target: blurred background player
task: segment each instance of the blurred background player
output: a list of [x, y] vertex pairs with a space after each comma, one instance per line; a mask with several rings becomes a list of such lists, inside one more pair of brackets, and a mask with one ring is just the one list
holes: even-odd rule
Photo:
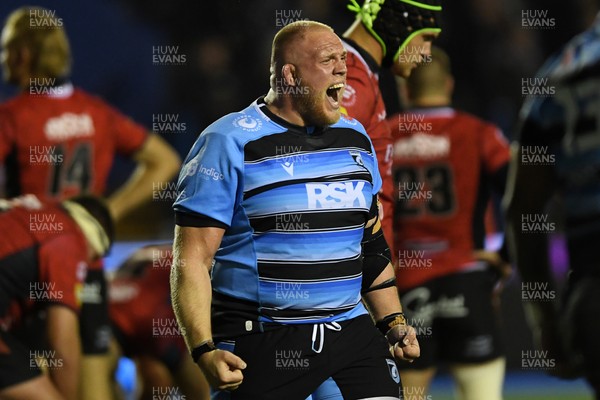
[[548, 292], [555, 289], [548, 258], [548, 231], [530, 233], [523, 228], [523, 218], [527, 216], [547, 216], [549, 204], [554, 195], [559, 195], [560, 212], [564, 217], [570, 268], [567, 287], [560, 313], [554, 301], [525, 302], [528, 321], [538, 345], [551, 353], [546, 357], [556, 360], [555, 374], [569, 376], [581, 369], [594, 391], [596, 399], [600, 399], [600, 349], [596, 343], [600, 333], [600, 269], [598, 263], [598, 244], [600, 240], [600, 127], [598, 123], [600, 116], [600, 15], [587, 31], [575, 37], [560, 51], [549, 59], [538, 74], [541, 89], [552, 88], [552, 95], [533, 97], [527, 100], [521, 111], [522, 124], [515, 142], [506, 199], [511, 248], [523, 281], [546, 285]]
[[[81, 196], [61, 203], [54, 201], [31, 201], [10, 203], [10, 210], [0, 213], [0, 326], [0, 399], [22, 400], [35, 399], [78, 400], [78, 388], [80, 373], [81, 346], [78, 325], [81, 291], [89, 263], [107, 253], [114, 234], [108, 207], [96, 197]], [[41, 310], [48, 314], [44, 332], [27, 326], [28, 319]], [[36, 337], [35, 343], [26, 342], [26, 337]], [[40, 375], [40, 367], [45, 367], [48, 374]], [[41, 341], [44, 345], [43, 350], [38, 350]]]
[[189, 400], [205, 400], [210, 398], [209, 386], [201, 371], [189, 355], [175, 318], [171, 303], [169, 277], [172, 260], [172, 243], [164, 245], [151, 245], [139, 249], [120, 265], [109, 280], [109, 297], [110, 315], [115, 336], [124, 355], [135, 360], [138, 373], [142, 386], [140, 399], [153, 399], [157, 389], [177, 387], [182, 398]]
[[[107, 199], [113, 218], [117, 221], [130, 211], [152, 197], [152, 183], [169, 181], [178, 170], [180, 158], [159, 135], [149, 132], [98, 98], [74, 87], [69, 80], [71, 61], [69, 42], [60, 18], [44, 9], [24, 7], [14, 11], [6, 20], [1, 38], [3, 76], [6, 81], [19, 87], [22, 91], [17, 97], [0, 106], [0, 162], [5, 163], [7, 179], [7, 198], [27, 193], [35, 194], [41, 198], [64, 198], [81, 193], [104, 195], [108, 176], [114, 157], [118, 153], [135, 161], [138, 165], [136, 170], [125, 184]], [[36, 26], [31, 25], [30, 9], [36, 11]]]
[[[8, 197], [32, 193], [43, 199], [53, 198], [62, 199], [81, 193], [104, 195], [107, 179], [115, 154], [121, 154], [135, 161], [138, 166], [127, 182], [108, 198], [108, 205], [115, 222], [152, 197], [153, 183], [169, 181], [177, 171], [180, 161], [178, 156], [160, 136], [149, 132], [99, 99], [74, 87], [69, 80], [71, 64], [70, 47], [61, 18], [45, 9], [25, 7], [16, 10], [9, 15], [2, 31], [1, 41], [3, 74], [6, 81], [22, 89], [19, 95], [0, 106], [0, 162], [5, 165]], [[84, 386], [86, 399], [106, 399], [109, 377], [100, 373], [100, 366], [106, 367], [106, 353], [110, 336], [106, 298], [106, 285], [100, 261], [88, 273], [82, 297], [83, 301], [81, 327], [84, 352], [87, 356], [83, 362]]]
[[[434, 47], [428, 62], [417, 67], [406, 82], [411, 110], [387, 119], [395, 141], [393, 171], [396, 193], [394, 229], [398, 261], [396, 272], [398, 286], [409, 323], [416, 325], [423, 343], [421, 357], [411, 364], [399, 365], [406, 396], [424, 395], [440, 361], [449, 362], [461, 399], [476, 400], [495, 400], [501, 398], [505, 362], [499, 342], [499, 332], [492, 303], [492, 292], [498, 275], [507, 275], [510, 269], [498, 254], [474, 249], [484, 249], [483, 217], [489, 198], [489, 184], [499, 195], [503, 195], [510, 150], [498, 127], [450, 107], [454, 84], [448, 56], [440, 49]], [[498, 269], [490, 270], [488, 264], [478, 259], [488, 261]]]
[[441, 31], [440, 26], [441, 0], [407, 1], [403, 0], [365, 1], [362, 8], [355, 0], [351, 0], [350, 10], [357, 14], [356, 20], [342, 36], [347, 52], [347, 80], [342, 102], [347, 114], [361, 122], [373, 143], [383, 184], [380, 194], [383, 232], [389, 244], [393, 243], [392, 225], [393, 227], [394, 187], [391, 174], [392, 156], [392, 138], [390, 130], [386, 123], [386, 110], [379, 86], [379, 72], [381, 67], [389, 68], [394, 65], [402, 71], [402, 76], [406, 78], [422, 59], [429, 55], [431, 42]]

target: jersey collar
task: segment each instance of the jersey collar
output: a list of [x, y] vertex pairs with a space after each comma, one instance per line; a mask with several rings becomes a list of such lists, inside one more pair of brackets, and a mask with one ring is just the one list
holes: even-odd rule
[[305, 135], [310, 135], [312, 136], [321, 133], [329, 127], [303, 126], [295, 125], [278, 116], [269, 110], [264, 100], [264, 96], [262, 96], [256, 100], [256, 103], [259, 111], [263, 113], [267, 118], [271, 120], [275, 123], [285, 128], [289, 131], [295, 133]]

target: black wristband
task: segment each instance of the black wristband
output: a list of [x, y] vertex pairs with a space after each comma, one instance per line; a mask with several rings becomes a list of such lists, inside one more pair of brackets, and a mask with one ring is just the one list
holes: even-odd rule
[[192, 350], [191, 352], [191, 356], [195, 363], [197, 363], [200, 356], [204, 354], [205, 353], [216, 350], [216, 347], [212, 340], [208, 340], [203, 342]]
[[381, 331], [383, 335], [386, 335], [389, 330], [393, 327], [397, 325], [407, 325], [405, 315], [401, 312], [395, 313], [389, 315], [385, 317], [381, 320], [376, 323], [376, 327]]

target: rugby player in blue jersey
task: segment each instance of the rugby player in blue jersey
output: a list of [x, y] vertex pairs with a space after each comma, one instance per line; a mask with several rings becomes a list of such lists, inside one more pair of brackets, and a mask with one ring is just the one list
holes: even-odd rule
[[214, 389], [213, 398], [254, 399], [304, 399], [331, 376], [346, 399], [401, 399], [401, 383], [394, 359], [413, 360], [421, 354], [414, 330], [406, 325], [398, 298], [389, 249], [380, 228], [377, 194], [382, 184], [373, 147], [362, 125], [352, 118], [340, 117], [340, 105], [346, 77], [345, 48], [330, 27], [313, 21], [298, 21], [279, 30], [272, 44], [270, 91], [241, 112], [229, 114], [206, 128], [188, 154], [178, 182], [179, 197], [174, 205], [176, 221], [171, 287], [174, 309], [192, 355]]
[[[528, 319], [538, 345], [548, 352], [547, 359], [555, 361], [555, 368], [548, 372], [563, 377], [572, 377], [583, 374], [594, 390], [596, 399], [600, 399], [600, 348], [597, 344], [600, 328], [597, 317], [600, 313], [600, 270], [598, 262], [598, 244], [600, 240], [600, 60], [600, 14], [590, 28], [574, 38], [542, 67], [535, 80], [540, 85], [526, 89], [533, 95], [524, 105], [521, 111], [521, 126], [515, 145], [510, 167], [506, 198], [511, 246], [524, 284], [538, 289], [523, 291], [530, 301], [525, 302]], [[547, 207], [554, 195], [559, 195], [564, 221], [570, 268], [566, 292], [561, 307], [553, 300], [556, 292], [548, 260], [548, 234], [557, 222], [547, 222]]]

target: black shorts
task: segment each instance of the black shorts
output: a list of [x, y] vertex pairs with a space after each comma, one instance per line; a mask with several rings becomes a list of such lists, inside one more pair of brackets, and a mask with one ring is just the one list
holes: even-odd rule
[[438, 365], [438, 361], [453, 363], [481, 363], [500, 357], [503, 353], [497, 316], [492, 303], [492, 291], [498, 275], [487, 269], [454, 274], [430, 280], [423, 285], [401, 293], [401, 300], [407, 322], [416, 329], [421, 351], [420, 357], [412, 363], [402, 363], [401, 369], [423, 369]]
[[38, 352], [32, 351], [23, 343], [22, 343], [9, 333], [0, 330], [0, 391], [14, 385], [25, 382], [41, 375], [41, 371], [36, 362], [36, 356]]
[[239, 337], [233, 342], [226, 341], [216, 344], [220, 349], [232, 351], [247, 363], [247, 368], [243, 371], [244, 381], [237, 390], [230, 392], [221, 391], [213, 392], [213, 399], [304, 400], [316, 390], [327, 378], [332, 377], [341, 391], [345, 400], [370, 398], [401, 399], [401, 386], [399, 373], [388, 349], [387, 341], [375, 327], [369, 316], [365, 315], [351, 320], [337, 323], [320, 324], [282, 325], [264, 332]]
[[108, 353], [110, 341], [112, 336], [109, 316], [107, 296], [107, 283], [103, 269], [93, 269], [88, 271], [81, 296], [80, 327], [80, 335], [82, 343], [82, 350], [84, 355], [96, 355]]

